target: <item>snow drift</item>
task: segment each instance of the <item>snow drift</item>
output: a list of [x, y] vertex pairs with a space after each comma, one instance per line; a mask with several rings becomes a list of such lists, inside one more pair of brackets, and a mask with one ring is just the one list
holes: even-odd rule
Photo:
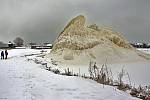
[[150, 59], [149, 55], [147, 55], [138, 51], [132, 47], [128, 41], [118, 32], [116, 32], [110, 29], [104, 28], [99, 28], [99, 27], [95, 25], [91, 25], [87, 26], [85, 24], [86, 20], [84, 16], [80, 15], [70, 21], [69, 23], [60, 34], [56, 40], [50, 54], [47, 55], [46, 58], [51, 59], [49, 58], [53, 59], [57, 61], [61, 61], [62, 63], [69, 64], [67, 63], [74, 64], [80, 64], [89, 63], [90, 61], [94, 61], [98, 63], [104, 63], [106, 60], [107, 58], [108, 63], [123, 62], [130, 62], [142, 60]]

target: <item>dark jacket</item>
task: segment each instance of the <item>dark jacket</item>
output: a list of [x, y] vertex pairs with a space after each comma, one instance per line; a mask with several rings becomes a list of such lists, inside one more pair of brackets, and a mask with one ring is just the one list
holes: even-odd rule
[[4, 52], [2, 50], [1, 55], [2, 56], [4, 56]]
[[8, 55], [8, 53], [6, 49], [5, 51], [5, 55]]

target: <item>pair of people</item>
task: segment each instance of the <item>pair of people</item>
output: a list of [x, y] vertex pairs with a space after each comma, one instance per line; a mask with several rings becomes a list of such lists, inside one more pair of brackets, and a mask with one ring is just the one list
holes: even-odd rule
[[[6, 49], [4, 53], [4, 51], [1, 51], [1, 59], [5, 59], [7, 59], [8, 55], [8, 53]], [[5, 58], [4, 58], [4, 54], [5, 54]]]

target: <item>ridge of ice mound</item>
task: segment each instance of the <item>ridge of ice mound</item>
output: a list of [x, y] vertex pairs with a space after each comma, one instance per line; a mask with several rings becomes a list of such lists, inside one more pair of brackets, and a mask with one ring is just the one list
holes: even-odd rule
[[86, 63], [90, 61], [95, 61], [99, 63], [104, 63], [106, 59], [110, 62], [130, 61], [144, 60], [145, 58], [149, 58], [149, 57], [141, 53], [140, 52], [140, 56], [138, 55], [139, 53], [132, 47], [128, 41], [123, 38], [120, 33], [112, 31], [112, 30], [105, 28], [97, 28], [99, 27], [95, 25], [85, 26], [85, 22], [86, 20], [84, 16], [80, 15], [70, 21], [69, 23], [60, 34], [56, 40], [50, 54], [46, 57], [50, 58], [49, 57], [57, 61], [60, 61], [64, 63], [73, 63], [78, 64], [76, 63], [81, 63], [81, 64], [86, 62]]

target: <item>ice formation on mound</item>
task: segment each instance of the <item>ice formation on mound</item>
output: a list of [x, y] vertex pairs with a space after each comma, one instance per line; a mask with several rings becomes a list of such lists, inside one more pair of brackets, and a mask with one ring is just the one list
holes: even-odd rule
[[[49, 55], [52, 59], [66, 63], [84, 63], [90, 61], [95, 61], [99, 63], [104, 63], [106, 59], [110, 62], [129, 61], [144, 60], [143, 56], [144, 57], [147, 58], [145, 54], [139, 53], [131, 46], [129, 42], [122, 37], [120, 33], [116, 32], [106, 28], [99, 28], [95, 25], [85, 26], [85, 22], [86, 20], [84, 16], [80, 15], [70, 21], [69, 23], [60, 34], [56, 40], [50, 54]], [[141, 57], [137, 54], [139, 54], [143, 57]]]

